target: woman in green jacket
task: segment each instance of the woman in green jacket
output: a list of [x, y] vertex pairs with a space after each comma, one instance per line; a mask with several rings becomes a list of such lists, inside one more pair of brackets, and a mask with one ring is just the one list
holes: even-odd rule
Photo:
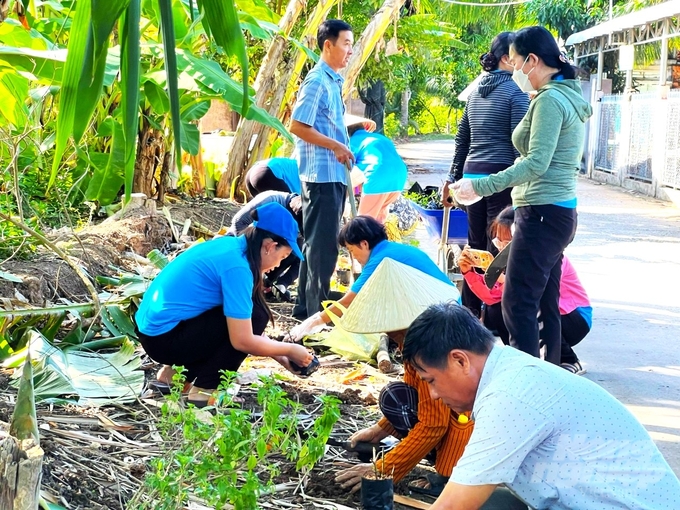
[[503, 316], [509, 332], [511, 345], [539, 357], [539, 320], [542, 324], [542, 337], [547, 348], [546, 360], [560, 364], [560, 339], [559, 288], [563, 251], [573, 239], [577, 224], [576, 180], [580, 166], [585, 136], [585, 122], [592, 114], [592, 109], [582, 96], [580, 84], [576, 77], [577, 70], [560, 51], [553, 36], [544, 27], [534, 26], [516, 32], [509, 54], [514, 69], [513, 78], [522, 90], [536, 93], [526, 115], [513, 132], [512, 140], [520, 155], [515, 164], [503, 171], [485, 178], [473, 180], [463, 179], [452, 185], [456, 198], [468, 203], [513, 186], [512, 196], [515, 209], [515, 231], [511, 245], [502, 302]]

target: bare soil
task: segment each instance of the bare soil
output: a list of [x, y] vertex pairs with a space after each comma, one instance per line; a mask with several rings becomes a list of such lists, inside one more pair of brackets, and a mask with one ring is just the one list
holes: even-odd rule
[[[48, 500], [74, 510], [123, 509], [141, 485], [152, 459], [162, 452], [162, 443], [154, 425], [164, 398], [146, 388], [138, 401], [132, 404], [89, 409], [73, 406], [38, 405], [38, 418], [41, 434], [41, 445], [45, 452], [42, 487]], [[146, 256], [153, 248], [168, 252], [176, 248], [168, 221], [161, 210], [151, 215], [147, 209], [140, 208], [87, 227], [76, 233], [63, 230], [51, 232], [49, 238], [77, 260], [92, 280], [99, 275], [117, 275], [121, 270], [134, 271], [136, 263], [132, 255]], [[382, 387], [397, 376], [388, 376], [369, 366], [346, 362], [336, 356], [322, 357], [322, 366], [311, 378], [303, 379], [293, 377], [271, 359], [250, 357], [241, 368], [242, 372], [252, 369], [268, 369], [285, 377], [280, 383], [290, 398], [301, 403], [305, 413], [314, 416], [319, 407], [318, 396], [331, 393], [341, 400], [341, 417], [333, 434], [345, 439], [358, 429], [369, 426], [379, 418], [377, 398]], [[27, 302], [35, 306], [48, 306], [64, 299], [74, 302], [88, 302], [89, 296], [80, 279], [67, 264], [50, 252], [41, 249], [32, 260], [13, 260], [1, 265], [1, 269], [22, 278], [24, 283], [13, 283], [0, 279], [0, 298]], [[349, 453], [331, 446], [307, 479], [301, 479], [294, 466], [282, 459], [280, 479], [276, 483], [294, 482], [293, 487], [263, 500], [263, 506], [270, 508], [316, 509], [334, 502], [350, 508], [360, 508], [359, 495], [349, 493], [333, 481], [337, 470], [357, 462]], [[168, 208], [177, 232], [181, 231], [186, 219], [192, 220], [192, 237], [209, 237], [230, 223], [239, 206], [228, 201], [198, 199], [171, 203]], [[299, 322], [291, 318], [292, 303], [270, 303], [276, 323], [266, 333], [273, 338], [281, 337]], [[17, 392], [9, 386], [9, 372], [0, 372], [0, 422], [9, 423]], [[245, 408], [256, 409], [255, 392], [244, 387], [241, 392]], [[397, 485], [395, 493], [408, 495], [407, 482], [429, 468], [415, 469], [412, 476]], [[155, 377], [156, 365], [149, 359], [144, 366], [147, 382]], [[362, 374], [347, 381], [347, 374], [362, 367]], [[318, 352], [321, 357], [329, 353]], [[394, 505], [398, 509], [409, 507]]]
[[[167, 253], [173, 249], [173, 238], [168, 220], [160, 209], [154, 212], [139, 206], [119, 215], [85, 227], [75, 232], [65, 228], [48, 233], [47, 237], [77, 262], [92, 280], [97, 276], [115, 276], [122, 270], [134, 272], [137, 265], [131, 254], [145, 256], [155, 248]], [[15, 259], [4, 263], [0, 262], [0, 269], [22, 278], [23, 283], [14, 283], [0, 278], [0, 298], [16, 299], [38, 307], [47, 306], [63, 299], [73, 302], [85, 302], [91, 299], [82, 281], [69, 265], [43, 246], [30, 260]], [[192, 228], [189, 233], [194, 238], [211, 236], [205, 232], [217, 233], [221, 227], [230, 225], [231, 219], [240, 206], [227, 200], [194, 199], [177, 201], [167, 206], [177, 232], [181, 233], [184, 222], [188, 219], [192, 220]]]

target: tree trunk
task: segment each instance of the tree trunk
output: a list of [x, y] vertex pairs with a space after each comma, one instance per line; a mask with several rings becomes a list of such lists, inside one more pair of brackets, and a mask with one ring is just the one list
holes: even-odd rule
[[142, 115], [142, 119], [140, 124], [139, 141], [137, 150], [133, 183], [133, 192], [138, 193], [143, 193], [150, 198], [156, 195], [155, 175], [157, 167], [162, 161], [164, 150], [164, 141], [162, 132], [155, 129], [150, 125], [146, 119], [146, 115]]
[[367, 60], [374, 50], [377, 43], [383, 36], [391, 21], [397, 16], [400, 9], [405, 4], [405, 0], [385, 0], [380, 9], [376, 12], [356, 43], [353, 49], [353, 54], [350, 59], [348, 64], [343, 73], [345, 80], [343, 87], [343, 101], [348, 101], [357, 79], [361, 71]]
[[[291, 112], [293, 95], [298, 88], [300, 74], [307, 59], [306, 53], [294, 48], [286, 66], [282, 72], [271, 101], [265, 107], [271, 115], [281, 119], [285, 126], [287, 118]], [[262, 124], [256, 124], [254, 131], [256, 137], [255, 142], [250, 152], [250, 156], [245, 165], [239, 168], [242, 173], [257, 160], [269, 157], [272, 142], [277, 135], [276, 131]], [[316, 47], [316, 36], [319, 25], [325, 20], [328, 13], [338, 0], [320, 0], [309, 17], [300, 40], [309, 47]], [[253, 138], [247, 138], [249, 144]], [[227, 186], [232, 185], [230, 180]]]
[[[227, 169], [222, 175], [218, 183], [216, 191], [218, 197], [224, 198], [229, 196], [232, 181], [236, 178], [240, 179], [247, 169], [249, 158], [249, 150], [253, 136], [261, 135], [263, 126], [258, 122], [242, 119], [237, 128], [228, 158]], [[259, 69], [254, 86], [256, 91], [255, 104], [260, 107], [266, 108], [271, 102], [272, 92], [275, 88], [276, 71], [288, 42], [283, 35], [277, 33], [272, 41]], [[279, 26], [285, 36], [289, 35], [305, 5], [304, 0], [291, 0], [284, 15], [281, 20]]]
[[0, 442], [0, 510], [38, 510], [40, 491], [40, 485], [42, 470], [43, 450], [31, 439], [20, 441], [11, 436], [6, 436]]
[[199, 136], [199, 149], [196, 156], [190, 156], [190, 165], [192, 169], [192, 196], [198, 196], [203, 194], [206, 186], [205, 169], [202, 157], [202, 150]]
[[161, 168], [159, 176], [158, 187], [158, 195], [157, 200], [159, 204], [163, 204], [165, 195], [168, 189], [172, 188], [171, 179], [171, 169], [174, 169], [174, 156], [174, 150], [166, 150], [163, 156]]
[[409, 118], [409, 101], [411, 96], [411, 92], [408, 88], [402, 92], [401, 97], [401, 109], [400, 122], [402, 130], [404, 135], [408, 134]]

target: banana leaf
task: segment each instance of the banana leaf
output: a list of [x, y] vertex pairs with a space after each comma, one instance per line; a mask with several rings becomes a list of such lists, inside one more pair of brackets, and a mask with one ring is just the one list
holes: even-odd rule
[[139, 93], [140, 65], [141, 55], [139, 43], [140, 33], [140, 0], [131, 0], [120, 22], [121, 44], [121, 59], [120, 64], [121, 76], [125, 78], [125, 82], [121, 82], [121, 105], [125, 143], [124, 151], [125, 201], [129, 201], [133, 183], [136, 152], [136, 146], [139, 117]]
[[[70, 401], [83, 406], [98, 406], [114, 403], [124, 403], [134, 401], [141, 392], [144, 381], [144, 373], [140, 370], [141, 362], [139, 355], [135, 353], [135, 345], [127, 339], [116, 353], [104, 354], [73, 350], [63, 351], [53, 346], [37, 331], [33, 329], [30, 333], [30, 354], [33, 366], [33, 382], [36, 401], [59, 402]], [[17, 386], [19, 382], [15, 379], [10, 384]], [[28, 351], [23, 351], [22, 356], [27, 357]]]
[[18, 391], [17, 398], [10, 425], [10, 435], [20, 440], [33, 439], [38, 446], [39, 442], [39, 436], [35, 404], [35, 400], [33, 382], [33, 373], [30, 355], [27, 355], [22, 372], [22, 375], [18, 383]]
[[2, 279], [15, 283], [23, 283], [23, 279], [20, 277], [8, 272], [0, 271], [0, 279]]
[[223, 48], [228, 55], [237, 57], [241, 69], [243, 90], [241, 114], [245, 117], [250, 106], [250, 100], [248, 82], [248, 59], [245, 42], [234, 3], [234, 0], [198, 0], [199, 9], [204, 13], [203, 25], [209, 37], [212, 36], [217, 44]]

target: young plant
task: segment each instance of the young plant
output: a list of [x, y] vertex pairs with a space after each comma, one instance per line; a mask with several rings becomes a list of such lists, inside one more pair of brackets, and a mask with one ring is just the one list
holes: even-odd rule
[[229, 503], [239, 510], [249, 510], [258, 508], [258, 498], [271, 490], [274, 478], [279, 474], [277, 458], [285, 457], [303, 470], [311, 470], [324, 453], [324, 446], [334, 424], [339, 417], [338, 400], [332, 397], [322, 397], [321, 415], [315, 420], [311, 433], [303, 439], [299, 433], [297, 417], [302, 406], [288, 398], [275, 379], [262, 377], [256, 400], [262, 409], [262, 415], [234, 407], [230, 392], [236, 373], [226, 373], [218, 390], [218, 403], [214, 416], [190, 406], [186, 408], [181, 403], [181, 392], [185, 379], [180, 375], [174, 376], [172, 393], [162, 408], [158, 429], [166, 441], [167, 451], [159, 458], [152, 461], [143, 488], [134, 498], [129, 508], [172, 510], [185, 506], [192, 495], [211, 507], [220, 508]]

